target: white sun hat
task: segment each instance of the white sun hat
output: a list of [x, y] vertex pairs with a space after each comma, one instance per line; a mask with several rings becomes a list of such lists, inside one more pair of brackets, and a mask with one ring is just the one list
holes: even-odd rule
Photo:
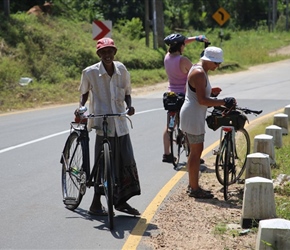
[[203, 60], [215, 62], [219, 63], [223, 62], [223, 50], [220, 48], [212, 46], [205, 48], [204, 55], [200, 58]]

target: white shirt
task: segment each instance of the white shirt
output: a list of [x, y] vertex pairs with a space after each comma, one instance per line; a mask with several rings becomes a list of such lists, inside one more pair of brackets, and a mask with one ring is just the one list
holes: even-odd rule
[[[120, 62], [114, 60], [114, 73], [111, 78], [107, 73], [102, 62], [100, 62], [90, 66], [83, 70], [79, 89], [82, 95], [90, 91], [90, 99], [89, 112], [92, 114], [100, 114], [121, 113], [125, 111], [125, 95], [131, 95], [131, 86], [130, 75], [125, 66]], [[113, 137], [117, 134], [118, 137], [125, 135], [129, 133], [127, 122], [125, 117], [118, 117], [114, 118], [108, 118], [108, 136]], [[103, 135], [102, 128], [102, 119], [98, 118], [99, 119], [89, 119], [88, 125], [88, 129], [95, 128], [98, 135]]]

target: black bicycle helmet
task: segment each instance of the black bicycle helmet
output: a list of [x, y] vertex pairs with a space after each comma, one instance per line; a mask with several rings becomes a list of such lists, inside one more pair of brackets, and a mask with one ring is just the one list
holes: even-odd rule
[[178, 33], [173, 33], [175, 34], [171, 34], [166, 37], [165, 36], [164, 42], [168, 45], [175, 45], [179, 43], [184, 43], [184, 42], [186, 38], [186, 37]]

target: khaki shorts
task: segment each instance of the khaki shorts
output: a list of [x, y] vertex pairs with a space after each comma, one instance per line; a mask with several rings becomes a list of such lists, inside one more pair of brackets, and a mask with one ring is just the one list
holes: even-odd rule
[[191, 144], [196, 144], [203, 143], [204, 141], [204, 134], [199, 135], [195, 135], [189, 134], [187, 133], [186, 135], [188, 139], [190, 145]]

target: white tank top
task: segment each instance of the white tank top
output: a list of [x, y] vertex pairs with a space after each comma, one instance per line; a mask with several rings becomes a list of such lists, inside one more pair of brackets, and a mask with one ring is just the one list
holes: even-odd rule
[[[205, 120], [206, 112], [208, 107], [203, 105], [200, 105], [198, 102], [196, 92], [194, 92], [190, 89], [188, 81], [187, 80], [186, 87], [186, 92], [184, 104], [183, 104], [180, 112], [180, 116], [181, 128], [183, 132], [194, 135], [200, 135], [205, 133]], [[207, 80], [205, 92], [206, 97], [210, 97], [211, 91], [211, 86], [207, 75], [204, 71], [202, 67], [199, 65], [193, 65], [190, 70], [189, 75], [193, 70], [197, 69], [201, 69], [204, 73], [206, 77], [206, 82]]]

